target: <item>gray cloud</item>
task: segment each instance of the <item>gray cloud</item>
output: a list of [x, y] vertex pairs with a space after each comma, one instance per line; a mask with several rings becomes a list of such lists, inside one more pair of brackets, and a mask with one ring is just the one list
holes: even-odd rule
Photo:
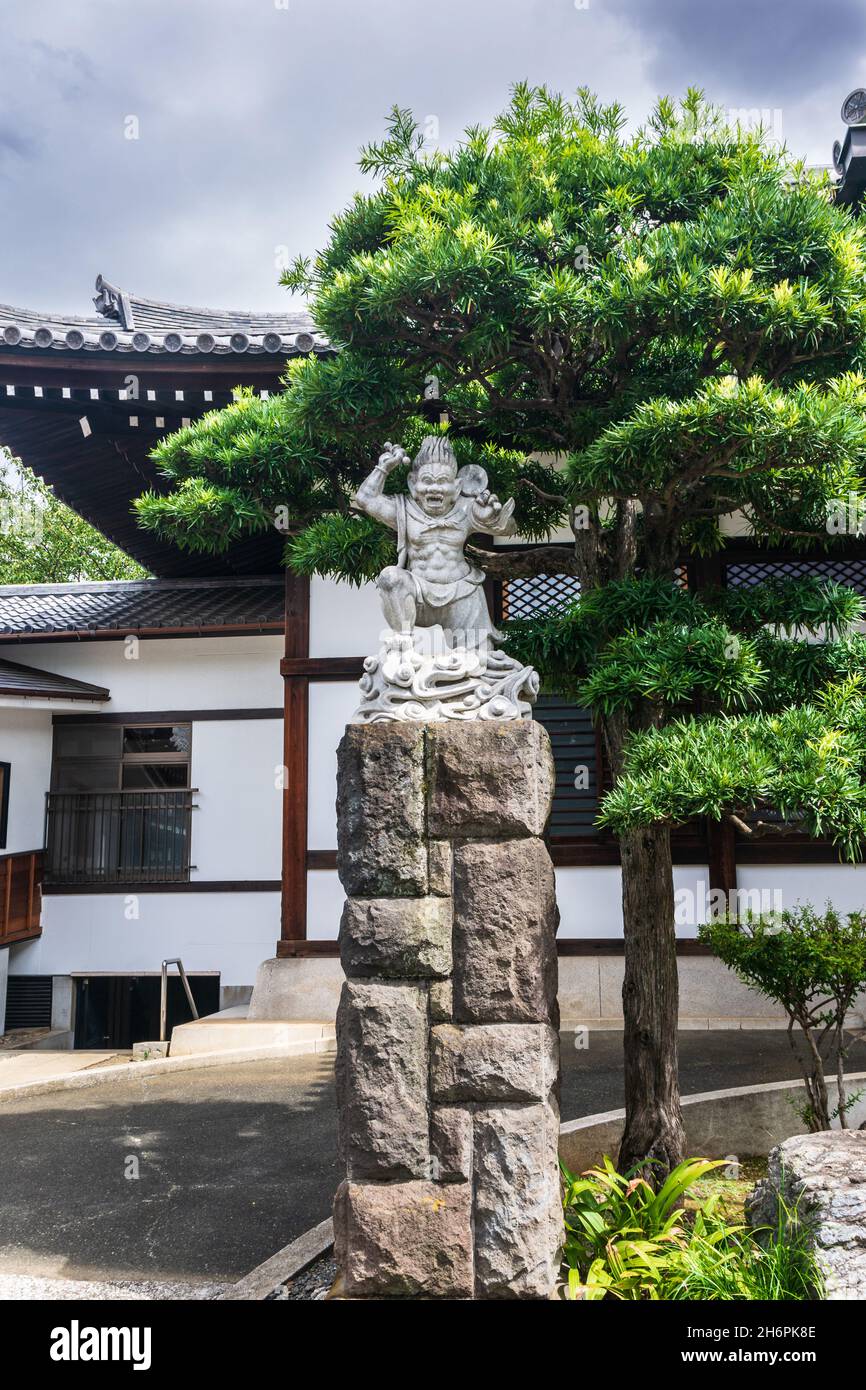
[[0, 98], [0, 186], [4, 230], [0, 299], [30, 307], [85, 311], [96, 272], [140, 294], [217, 305], [276, 308], [286, 296], [277, 286], [279, 256], [312, 252], [326, 238], [328, 220], [364, 182], [356, 169], [357, 147], [381, 134], [385, 112], [396, 102], [438, 122], [440, 141], [448, 145], [469, 122], [489, 121], [505, 103], [510, 83], [523, 77], [569, 91], [584, 83], [624, 102], [635, 123], [644, 117], [659, 91], [679, 92], [695, 81], [723, 106], [781, 109], [786, 142], [813, 160], [825, 160], [838, 132], [838, 103], [863, 72], [857, 58], [866, 53], [866, 18], [859, 0], [824, 0], [823, 7], [786, 4], [781, 0], [729, 0], [716, 6], [681, 0], [590, 0], [585, 10], [572, 0], [275, 0], [126, 0], [32, 0], [25, 6], [6, 3], [0, 42], [5, 80]]

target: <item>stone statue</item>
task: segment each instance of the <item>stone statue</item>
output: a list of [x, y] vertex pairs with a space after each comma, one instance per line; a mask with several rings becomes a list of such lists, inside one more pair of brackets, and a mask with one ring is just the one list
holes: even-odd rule
[[384, 487], [390, 471], [411, 460], [401, 447], [387, 442], [376, 466], [359, 488], [352, 505], [397, 531], [398, 562], [382, 571], [377, 581], [387, 628], [379, 655], [367, 658], [361, 683], [362, 703], [352, 722], [446, 719], [514, 719], [529, 716], [538, 688], [537, 674], [497, 649], [494, 643], [503, 639], [491, 620], [484, 587], [484, 572], [465, 558], [464, 545], [474, 532], [506, 536], [515, 532], [513, 499], [502, 504], [489, 490], [485, 469], [473, 464], [460, 468], [452, 446], [445, 436], [428, 436], [410, 466], [407, 495], [385, 496]]

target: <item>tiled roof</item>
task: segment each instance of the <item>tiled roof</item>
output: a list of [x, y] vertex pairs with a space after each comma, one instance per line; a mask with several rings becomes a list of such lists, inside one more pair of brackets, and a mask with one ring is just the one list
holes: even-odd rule
[[284, 619], [284, 581], [279, 575], [253, 579], [162, 580], [95, 582], [25, 586], [0, 586], [0, 641], [34, 637], [86, 636], [114, 632], [121, 635], [160, 630], [197, 632], [209, 629], [282, 631]]
[[95, 316], [81, 316], [46, 313], [0, 304], [0, 347], [109, 353], [213, 355], [250, 354], [295, 355], [329, 350], [329, 345], [306, 312], [297, 310], [271, 313], [205, 309], [137, 297], [110, 284], [100, 275], [96, 279]]
[[0, 658], [0, 696], [80, 700], [103, 702], [111, 697], [108, 689], [65, 676], [30, 667]]

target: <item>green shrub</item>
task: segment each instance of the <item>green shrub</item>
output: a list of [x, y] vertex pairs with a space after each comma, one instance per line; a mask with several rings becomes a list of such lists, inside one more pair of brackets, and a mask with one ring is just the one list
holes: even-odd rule
[[730, 1224], [718, 1213], [719, 1193], [691, 1212], [680, 1205], [687, 1190], [722, 1162], [690, 1159], [675, 1168], [657, 1194], [643, 1177], [619, 1174], [607, 1156], [601, 1166], [576, 1177], [563, 1168], [566, 1239], [563, 1250], [566, 1297], [571, 1300], [738, 1300], [801, 1301], [814, 1297], [822, 1282], [805, 1236], [787, 1210], [781, 1208], [777, 1227], [750, 1231], [742, 1224]]
[[[847, 1112], [857, 1097], [847, 1097], [844, 1081], [844, 1068], [850, 1043], [845, 1039], [844, 1019], [859, 992], [866, 987], [866, 915], [857, 912], [842, 916], [829, 904], [822, 915], [806, 903], [794, 909], [762, 917], [747, 916], [743, 922], [722, 917], [700, 927], [699, 938], [746, 983], [785, 1008], [789, 1020], [788, 1037], [804, 1078], [808, 1102], [800, 1113], [810, 1132], [828, 1130], [837, 1114], [843, 1128], [847, 1127]], [[824, 1068], [835, 1050], [839, 1103], [831, 1111]], [[806, 1044], [805, 1054], [796, 1044], [794, 1026], [801, 1028]]]

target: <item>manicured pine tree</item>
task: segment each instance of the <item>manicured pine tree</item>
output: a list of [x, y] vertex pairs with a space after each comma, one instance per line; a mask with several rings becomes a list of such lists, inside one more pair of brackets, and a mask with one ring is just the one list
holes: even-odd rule
[[510, 648], [538, 665], [548, 686], [593, 708], [614, 780], [600, 819], [618, 835], [622, 861], [626, 1124], [619, 1163], [664, 1172], [684, 1155], [677, 1068], [678, 997], [670, 828], [696, 818], [779, 821], [833, 838], [850, 858], [860, 855], [866, 833], [866, 653], [852, 627], [862, 608], [855, 593], [811, 579], [693, 592], [681, 584], [681, 560], [719, 551], [721, 518], [740, 513], [766, 548], [836, 543], [826, 518], [840, 498], [855, 510], [864, 491], [866, 385], [860, 376], [866, 320], [864, 235], [851, 213], [835, 205], [831, 185], [752, 132], [728, 129], [694, 90], [678, 105], [663, 98], [642, 130], [626, 135], [622, 110], [581, 91], [574, 101], [520, 84], [494, 127], [471, 129], [454, 150], [428, 152], [409, 114], [395, 109], [385, 142], [365, 149], [360, 165], [378, 184], [334, 220], [328, 245], [312, 263], [298, 262], [284, 280], [309, 296], [315, 321], [340, 351], [289, 362], [284, 393], [263, 402], [249, 396], [164, 440], [156, 452], [170, 490], [138, 501], [141, 523], [181, 545], [218, 551], [245, 534], [285, 524], [287, 563], [297, 570], [361, 582], [393, 560], [393, 535], [350, 510], [350, 496], [387, 438], [412, 449], [426, 431], [424, 395], [434, 394], [461, 461], [483, 463], [499, 496], [515, 496], [522, 536], [543, 543], [555, 528], [570, 525], [574, 544], [477, 555], [496, 576], [567, 573], [580, 579], [581, 599], [513, 627]]

